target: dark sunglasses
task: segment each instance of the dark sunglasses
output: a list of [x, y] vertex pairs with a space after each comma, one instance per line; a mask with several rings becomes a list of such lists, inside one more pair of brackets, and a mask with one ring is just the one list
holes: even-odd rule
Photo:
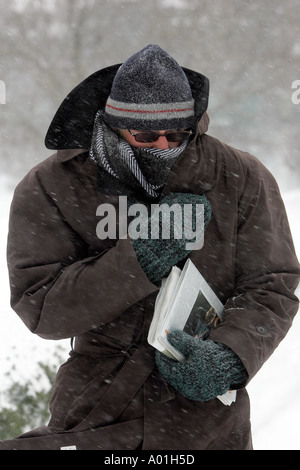
[[139, 132], [134, 134], [128, 129], [129, 133], [134, 137], [137, 142], [142, 143], [149, 143], [157, 141], [160, 137], [164, 137], [170, 142], [182, 142], [188, 138], [192, 133], [192, 131], [191, 130], [187, 131], [172, 131], [174, 130], [167, 131], [163, 134], [159, 134], [158, 132], [153, 131], [149, 131]]

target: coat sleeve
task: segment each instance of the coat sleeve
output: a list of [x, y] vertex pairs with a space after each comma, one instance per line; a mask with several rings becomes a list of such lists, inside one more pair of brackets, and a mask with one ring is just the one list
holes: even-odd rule
[[243, 362], [251, 379], [272, 353], [286, 334], [298, 309], [298, 300], [294, 293], [299, 281], [299, 266], [296, 256], [285, 210], [278, 187], [273, 177], [263, 165], [258, 163], [246, 174], [244, 190], [239, 201], [239, 223], [237, 231], [236, 256], [235, 263], [236, 269], [235, 273], [236, 285], [234, 293], [225, 303], [224, 320], [211, 334], [211, 340], [225, 344], [235, 351]]
[[113, 247], [102, 253], [89, 257], [87, 244], [75, 233], [51, 198], [43, 190], [35, 173], [31, 172], [16, 188], [11, 206], [7, 253], [11, 292], [11, 305], [29, 329], [41, 337], [49, 339], [60, 339], [75, 336], [113, 320], [131, 306], [158, 289], [148, 279], [142, 270], [136, 258], [134, 250], [129, 239], [119, 240]]

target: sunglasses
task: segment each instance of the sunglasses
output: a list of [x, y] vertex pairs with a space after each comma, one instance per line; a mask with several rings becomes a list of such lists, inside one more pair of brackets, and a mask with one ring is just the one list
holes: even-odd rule
[[164, 137], [170, 142], [182, 142], [188, 138], [192, 133], [192, 131], [191, 130], [187, 131], [172, 131], [174, 130], [167, 131], [163, 134], [159, 134], [158, 132], [153, 131], [149, 131], [139, 132], [134, 134], [128, 129], [129, 133], [134, 137], [137, 142], [142, 143], [149, 143], [157, 141], [160, 137]]

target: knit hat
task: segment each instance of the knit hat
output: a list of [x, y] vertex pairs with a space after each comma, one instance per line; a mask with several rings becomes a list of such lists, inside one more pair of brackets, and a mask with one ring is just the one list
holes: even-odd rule
[[110, 95], [106, 103], [104, 118], [105, 122], [112, 127], [129, 129], [144, 130], [184, 129], [193, 127], [194, 121], [194, 101], [189, 82], [183, 70], [171, 56], [157, 45], [150, 44], [132, 56], [122, 64], [118, 70], [114, 79]]

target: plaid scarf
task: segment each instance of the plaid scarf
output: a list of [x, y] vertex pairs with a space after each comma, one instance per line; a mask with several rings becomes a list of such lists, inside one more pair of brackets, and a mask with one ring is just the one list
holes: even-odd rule
[[98, 165], [115, 178], [121, 182], [138, 189], [142, 188], [151, 197], [155, 197], [159, 196], [159, 191], [163, 186], [173, 166], [188, 144], [186, 140], [178, 147], [171, 149], [156, 149], [150, 148], [132, 147], [119, 135], [108, 127], [102, 119], [103, 111], [98, 111], [95, 118], [92, 142], [90, 150], [90, 156]]

